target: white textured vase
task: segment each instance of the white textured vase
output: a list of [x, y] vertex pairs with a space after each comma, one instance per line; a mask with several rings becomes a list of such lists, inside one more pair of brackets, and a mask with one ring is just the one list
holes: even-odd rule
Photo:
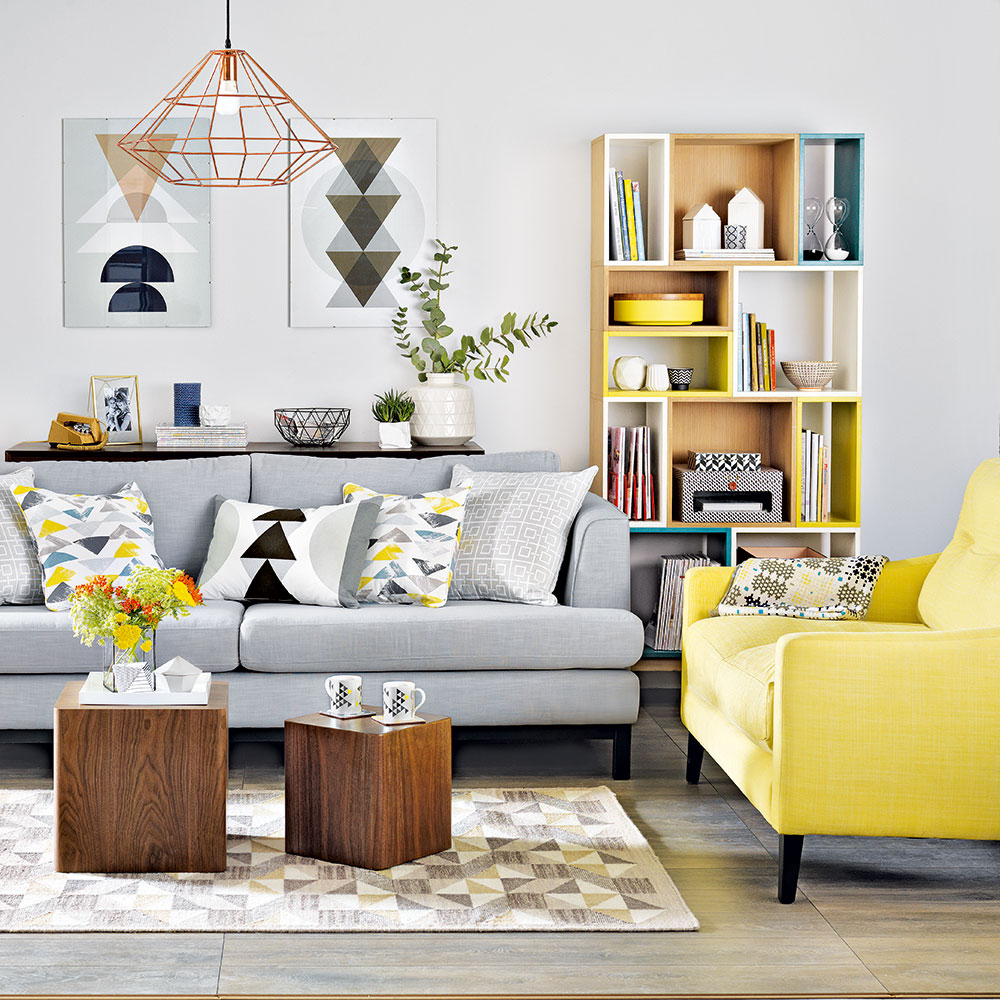
[[412, 437], [418, 443], [428, 445], [462, 445], [473, 437], [476, 431], [473, 392], [460, 376], [452, 373], [428, 373], [427, 381], [407, 390], [415, 405], [415, 410], [410, 422]]

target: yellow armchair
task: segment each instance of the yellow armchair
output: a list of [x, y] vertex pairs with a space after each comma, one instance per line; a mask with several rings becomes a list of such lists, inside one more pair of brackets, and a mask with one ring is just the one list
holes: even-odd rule
[[814, 834], [989, 839], [1000, 838], [1000, 544], [1000, 459], [981, 464], [970, 481], [955, 537], [943, 554], [887, 563], [875, 588], [868, 617], [862, 622], [823, 622], [764, 617], [711, 617], [728, 586], [732, 569], [719, 567], [690, 570], [685, 581], [681, 716], [689, 734], [687, 781], [697, 783], [706, 749], [779, 834], [778, 898], [786, 904], [794, 901], [804, 836]]

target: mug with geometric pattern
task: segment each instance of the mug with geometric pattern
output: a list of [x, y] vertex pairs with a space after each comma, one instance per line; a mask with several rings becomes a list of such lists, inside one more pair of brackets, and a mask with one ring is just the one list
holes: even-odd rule
[[335, 675], [326, 679], [325, 684], [326, 691], [331, 701], [330, 714], [337, 717], [350, 717], [362, 714], [362, 677], [358, 675]]
[[[386, 719], [393, 722], [411, 721], [426, 699], [426, 693], [412, 682], [400, 680], [392, 680], [383, 683], [383, 714]], [[418, 703], [415, 698], [416, 693], [422, 695]]]

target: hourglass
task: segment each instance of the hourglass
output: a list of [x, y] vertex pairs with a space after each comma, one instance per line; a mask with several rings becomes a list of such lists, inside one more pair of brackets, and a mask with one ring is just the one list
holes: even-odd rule
[[823, 203], [816, 197], [806, 197], [803, 203], [803, 216], [805, 227], [805, 232], [803, 250], [803, 261], [817, 261], [823, 258], [824, 250], [815, 228], [823, 213]]
[[850, 257], [850, 249], [846, 240], [842, 234], [841, 229], [850, 212], [850, 204], [847, 199], [834, 196], [829, 199], [826, 204], [826, 215], [833, 227], [833, 231], [825, 243], [825, 257], [831, 261], [843, 261]]

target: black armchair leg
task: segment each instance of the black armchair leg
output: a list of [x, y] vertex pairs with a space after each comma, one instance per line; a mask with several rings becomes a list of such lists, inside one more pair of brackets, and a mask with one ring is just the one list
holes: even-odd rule
[[704, 749], [698, 741], [689, 732], [688, 741], [686, 779], [689, 784], [698, 784], [700, 780], [700, 775], [702, 767], [704, 755]]
[[789, 904], [795, 902], [797, 885], [804, 839], [803, 835], [779, 835], [778, 886], [778, 898], [780, 903]]
[[612, 749], [612, 779], [617, 780], [626, 780], [630, 778], [631, 744], [632, 727], [629, 723], [614, 726]]

